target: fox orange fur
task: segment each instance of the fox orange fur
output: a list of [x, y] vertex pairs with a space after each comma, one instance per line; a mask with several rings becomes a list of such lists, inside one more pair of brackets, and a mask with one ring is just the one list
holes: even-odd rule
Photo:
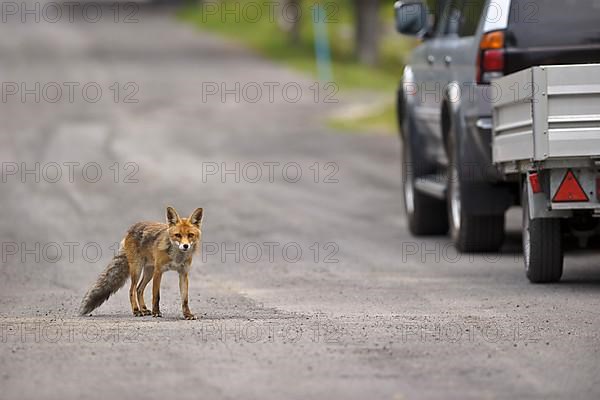
[[[173, 270], [178, 272], [183, 314], [185, 319], [197, 319], [189, 309], [188, 298], [189, 273], [193, 255], [200, 248], [203, 208], [198, 208], [187, 218], [180, 218], [174, 208], [167, 206], [167, 223], [147, 222], [139, 222], [130, 227], [121, 243], [119, 251], [84, 297], [80, 309], [80, 315], [88, 314], [99, 306], [125, 284], [128, 275], [131, 279], [129, 294], [132, 311], [135, 316], [153, 315], [155, 317], [161, 317], [159, 303], [161, 278], [164, 271]], [[152, 281], [152, 311], [147, 309], [144, 300], [144, 290], [151, 279]]]

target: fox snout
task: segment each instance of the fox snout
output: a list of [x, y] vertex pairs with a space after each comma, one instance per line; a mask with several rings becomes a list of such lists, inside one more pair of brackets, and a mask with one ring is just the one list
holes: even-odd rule
[[182, 251], [188, 251], [192, 246], [191, 244], [187, 243], [179, 243], [178, 248]]

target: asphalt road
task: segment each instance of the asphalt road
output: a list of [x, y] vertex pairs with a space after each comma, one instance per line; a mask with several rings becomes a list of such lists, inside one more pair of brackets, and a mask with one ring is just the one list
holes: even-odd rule
[[[0, 26], [0, 69], [3, 85], [0, 125], [2, 262], [0, 274], [0, 397], [4, 399], [126, 398], [257, 399], [478, 399], [487, 398], [600, 399], [600, 271], [597, 257], [585, 252], [567, 256], [562, 284], [535, 287], [526, 282], [520, 256], [518, 213], [509, 218], [509, 238], [501, 254], [467, 256], [456, 253], [446, 238], [414, 239], [408, 234], [401, 206], [399, 144], [396, 137], [329, 131], [324, 121], [328, 113], [347, 105], [346, 100], [306, 78], [262, 59], [236, 45], [177, 22], [169, 9], [142, 6], [133, 16], [137, 23], [115, 22], [109, 7], [95, 24], [81, 18], [22, 23], [12, 19]], [[203, 255], [195, 258], [190, 284], [190, 305], [199, 321], [181, 320], [176, 273], [163, 277], [162, 304], [164, 319], [131, 316], [126, 291], [122, 290], [89, 317], [75, 316], [83, 293], [107, 263], [128, 226], [140, 220], [163, 220], [165, 205], [173, 205], [186, 215], [199, 205], [205, 208]], [[327, 103], [326, 94], [340, 102]]]

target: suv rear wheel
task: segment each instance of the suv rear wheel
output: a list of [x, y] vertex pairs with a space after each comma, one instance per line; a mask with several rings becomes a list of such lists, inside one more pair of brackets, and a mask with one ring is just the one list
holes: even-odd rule
[[502, 245], [504, 238], [504, 226], [505, 220], [504, 213], [497, 215], [472, 215], [462, 205], [462, 199], [468, 197], [476, 200], [478, 192], [467, 186], [468, 178], [462, 168], [454, 128], [449, 136], [449, 158], [450, 164], [447, 174], [447, 197], [449, 224], [451, 237], [458, 250], [465, 252], [474, 252], [497, 251]]

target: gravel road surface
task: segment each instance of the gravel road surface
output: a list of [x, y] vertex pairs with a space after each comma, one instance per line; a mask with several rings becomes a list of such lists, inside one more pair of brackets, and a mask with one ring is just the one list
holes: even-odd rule
[[[86, 21], [75, 8], [75, 20], [26, 22], [10, 18], [0, 26], [0, 73], [3, 81], [0, 130], [2, 262], [0, 272], [0, 397], [4, 399], [130, 398], [251, 399], [530, 399], [600, 399], [600, 271], [598, 257], [584, 251], [566, 256], [563, 283], [538, 287], [527, 283], [521, 261], [518, 209], [508, 217], [509, 236], [501, 254], [458, 255], [446, 238], [414, 239], [408, 234], [401, 201], [400, 147], [397, 137], [329, 131], [325, 122], [328, 114], [346, 105], [344, 98], [294, 72], [264, 60], [239, 46], [177, 21], [172, 8], [141, 5], [134, 9], [134, 23], [124, 23], [124, 4], [115, 23], [112, 5], [107, 5], [97, 23]], [[108, 262], [129, 225], [141, 220], [163, 220], [165, 205], [173, 205], [185, 215], [198, 206], [205, 207], [203, 254], [195, 259], [190, 280], [190, 306], [200, 320], [187, 322], [181, 318], [177, 274], [168, 272], [163, 279], [161, 319], [132, 317], [125, 288], [86, 318], [75, 314], [85, 291]]]

